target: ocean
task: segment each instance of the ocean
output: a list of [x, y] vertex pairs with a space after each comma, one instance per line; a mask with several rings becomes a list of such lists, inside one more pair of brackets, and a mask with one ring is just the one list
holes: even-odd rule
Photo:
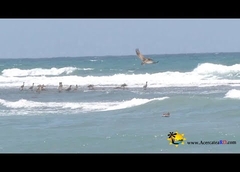
[[[114, 56], [62, 57], [4, 59], [0, 59], [0, 153], [240, 153], [240, 147], [240, 103], [240, 53], [198, 53], [194, 54], [173, 54], [145, 55], [159, 63], [142, 65], [140, 60], [136, 55]], [[37, 85], [45, 85], [44, 90], [37, 91]], [[62, 91], [58, 90], [59, 82], [62, 82], [63, 87]], [[163, 113], [170, 113], [170, 117], [163, 117]], [[71, 91], [65, 90], [72, 84]], [[93, 89], [89, 89], [88, 85], [94, 85]], [[33, 90], [28, 88], [34, 83]], [[147, 81], [147, 89], [143, 88]], [[24, 84], [23, 91], [19, 87]], [[77, 84], [77, 90], [73, 90]], [[125, 87], [120, 86], [125, 83]]]

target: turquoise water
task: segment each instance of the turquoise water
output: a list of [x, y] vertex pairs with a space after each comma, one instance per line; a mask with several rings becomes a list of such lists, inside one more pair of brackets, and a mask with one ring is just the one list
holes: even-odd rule
[[[223, 152], [240, 152], [239, 139], [240, 134], [239, 130], [240, 122], [239, 112], [240, 90], [240, 65], [239, 61], [240, 53], [206, 53], [198, 54], [148, 55], [159, 63], [149, 65], [141, 65], [141, 61], [134, 55], [124, 56], [71, 57], [66, 57], [34, 59], [0, 59], [0, 148], [1, 153], [56, 153], [132, 153], [167, 153], [198, 152], [202, 153]], [[169, 144], [168, 137], [169, 132], [177, 132], [187, 138], [178, 147]], [[194, 145], [187, 143], [205, 141], [221, 141], [219, 140], [233, 141], [237, 144]], [[35, 87], [40, 84], [45, 84], [45, 90], [37, 92]], [[78, 84], [78, 90], [65, 91], [71, 84], [73, 89]], [[58, 88], [59, 81], [63, 83], [63, 90], [59, 93]], [[115, 89], [124, 83], [128, 84], [125, 89]], [[170, 112], [170, 117], [162, 117], [162, 113]], [[95, 85], [93, 90], [87, 89], [89, 84]], [[142, 89], [147, 81], [148, 83], [147, 90]], [[28, 88], [34, 83], [33, 92]], [[24, 90], [18, 89], [24, 83]]]

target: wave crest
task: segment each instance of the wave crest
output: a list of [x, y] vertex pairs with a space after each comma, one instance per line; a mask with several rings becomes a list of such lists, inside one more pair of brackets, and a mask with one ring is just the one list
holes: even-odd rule
[[[3, 74], [0, 78], [0, 87], [19, 87], [24, 81], [26, 86], [32, 85], [32, 83], [43, 84], [49, 86], [58, 86], [58, 83], [61, 82], [65, 85], [74, 85], [85, 86], [91, 84], [96, 86], [107, 87], [115, 87], [125, 83], [130, 87], [142, 87], [148, 80], [149, 87], [190, 87], [194, 86], [201, 87], [214, 86], [225, 85], [236, 86], [240, 85], [240, 64], [229, 66], [219, 64], [207, 63], [201, 64], [191, 71], [187, 72], [171, 71], [159, 72], [155, 73], [135, 74], [134, 73], [130, 74], [117, 73], [113, 75], [105, 75], [101, 76], [97, 75], [91, 75], [85, 76], [73, 75], [72, 72], [76, 70], [94, 70], [91, 68], [83, 68], [83, 69], [71, 67], [46, 69], [39, 69], [21, 70], [16, 68], [14, 69], [7, 69], [3, 70]], [[69, 75], [62, 76], [63, 72]], [[17, 77], [19, 76], [26, 76], [24, 77]]]
[[25, 109], [32, 110], [28, 112], [31, 113], [39, 111], [39, 109], [44, 109], [45, 113], [48, 110], [53, 111], [51, 110], [57, 109], [58, 111], [70, 109], [75, 110], [84, 111], [82, 112], [95, 111], [106, 111], [124, 109], [128, 108], [145, 104], [152, 101], [159, 100], [163, 100], [168, 98], [170, 97], [159, 97], [161, 98], [145, 99], [133, 98], [133, 99], [125, 101], [107, 102], [40, 102], [30, 101], [25, 99], [21, 99], [17, 101], [13, 102], [14, 101], [7, 101], [3, 99], [0, 99], [0, 105], [13, 109]]
[[225, 98], [239, 99], [240, 99], [240, 90], [235, 89], [231, 89], [233, 90], [229, 90], [225, 95]]
[[229, 66], [224, 65], [220, 64], [206, 63], [202, 63], [204, 64], [199, 64], [198, 67], [193, 70], [193, 72], [197, 73], [198, 74], [215, 74], [215, 75], [219, 74], [223, 75], [224, 74], [229, 74], [233, 76], [234, 75], [238, 75], [240, 72], [240, 64], [237, 64]]
[[2, 71], [2, 76], [9, 77], [13, 77], [22, 76], [20, 77], [27, 76], [55, 76], [63, 74], [67, 74], [67, 75], [72, 73], [77, 70], [94, 70], [91, 68], [82, 68], [70, 67], [56, 68], [54, 67], [50, 69], [37, 68], [31, 69], [21, 69], [17, 68], [5, 69]]

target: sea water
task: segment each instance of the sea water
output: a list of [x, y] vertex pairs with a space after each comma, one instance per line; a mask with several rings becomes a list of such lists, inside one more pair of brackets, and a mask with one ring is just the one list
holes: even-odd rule
[[[159, 63], [143, 65], [136, 55], [120, 56], [57, 57], [22, 59], [0, 59], [0, 152], [5, 153], [220, 153], [225, 152], [236, 153], [240, 152], [240, 65], [240, 53], [204, 53], [200, 54], [171, 54], [147, 55]], [[183, 139], [178, 142], [167, 135], [171, 132], [181, 135]], [[37, 85], [44, 84], [45, 90], [37, 91]], [[59, 92], [58, 87], [60, 81], [63, 85], [63, 90]], [[170, 113], [170, 117], [161, 117], [166, 112]], [[72, 84], [72, 91], [65, 90]], [[34, 82], [34, 90], [28, 89]], [[87, 88], [90, 84], [94, 85], [94, 89]], [[124, 88], [120, 88], [123, 83], [128, 85]], [[20, 87], [24, 81], [23, 91]], [[147, 89], [143, 88], [147, 81]], [[232, 144], [221, 144], [227, 142]], [[74, 90], [77, 84], [78, 89]]]

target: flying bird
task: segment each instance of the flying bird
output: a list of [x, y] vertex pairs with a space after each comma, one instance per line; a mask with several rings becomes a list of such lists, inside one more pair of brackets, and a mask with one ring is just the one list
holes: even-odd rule
[[158, 63], [158, 61], [155, 61], [150, 58], [143, 57], [145, 56], [143, 55], [142, 55], [140, 51], [138, 50], [140, 49], [137, 49], [135, 50], [137, 55], [142, 62], [141, 65], [146, 64], [151, 64]]

